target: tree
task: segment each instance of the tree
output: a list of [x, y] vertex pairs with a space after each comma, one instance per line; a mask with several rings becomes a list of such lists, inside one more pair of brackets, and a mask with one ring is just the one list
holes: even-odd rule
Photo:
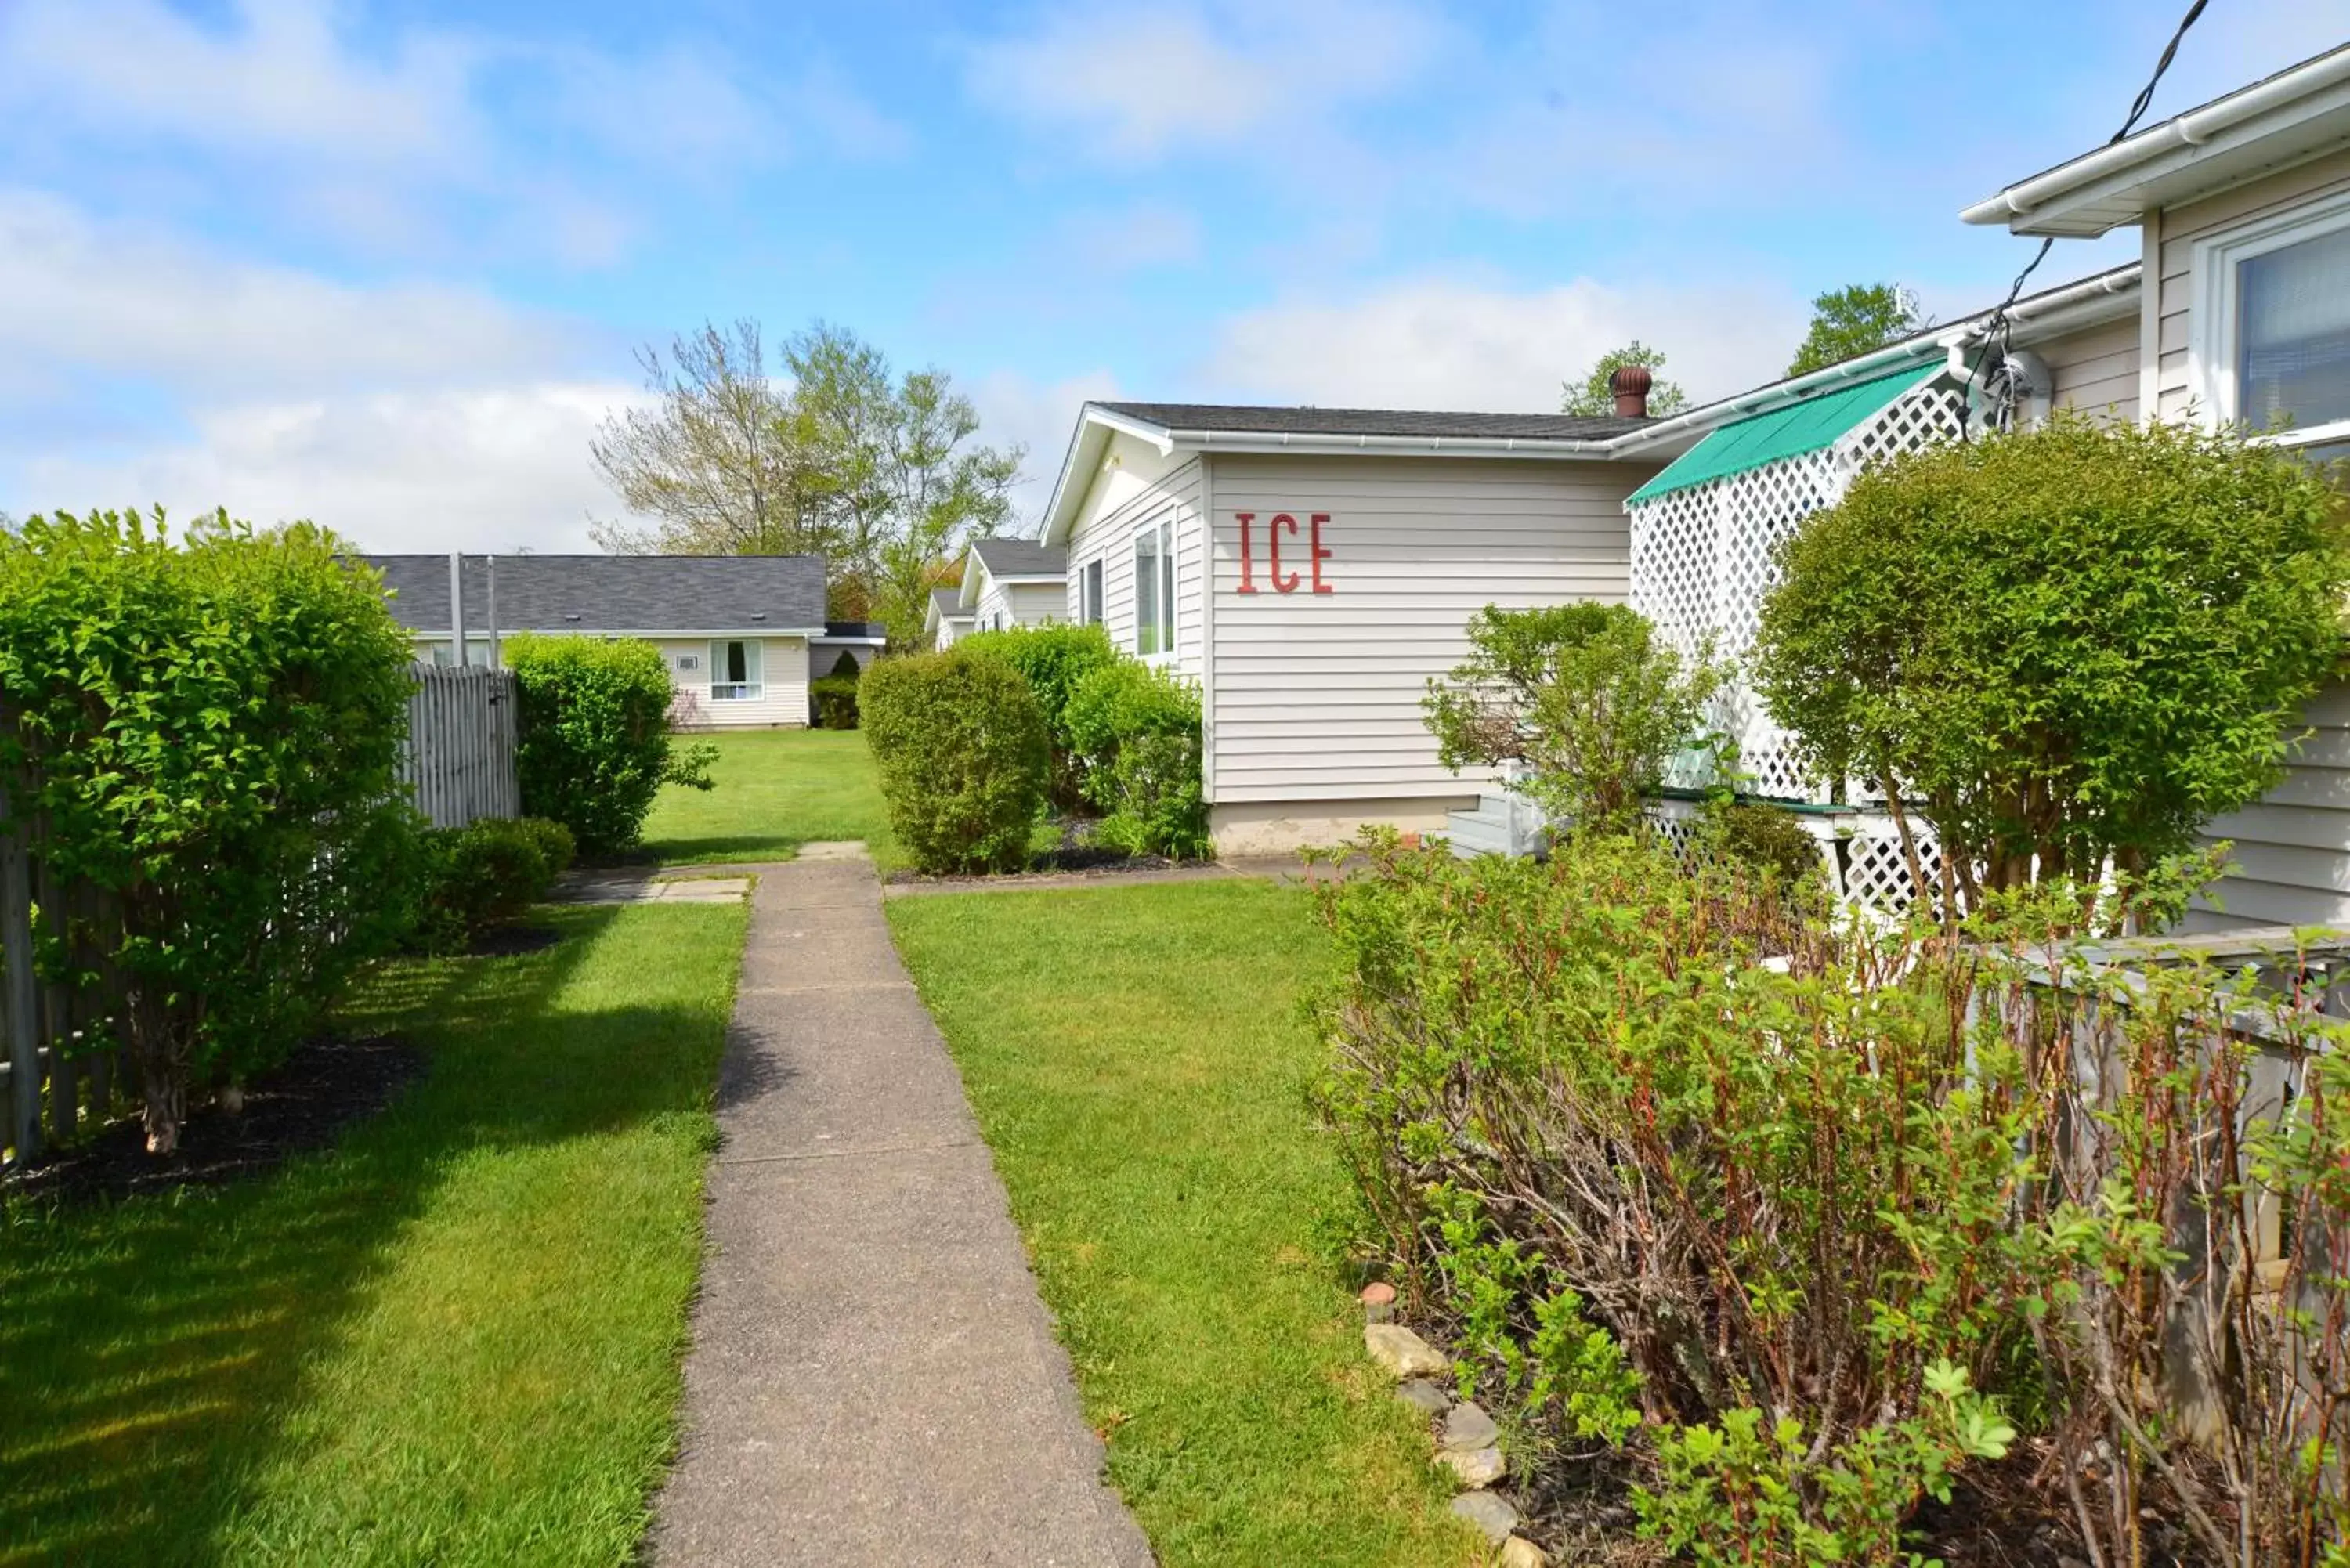
[[1920, 331], [1931, 324], [1911, 291], [1894, 283], [1856, 284], [1819, 295], [1813, 300], [1814, 315], [1807, 336], [1786, 371], [1789, 377], [1799, 376], [1879, 348]]
[[[1563, 382], [1562, 412], [1575, 417], [1604, 417], [1615, 414], [1615, 404], [1609, 379], [1617, 369], [1636, 365], [1657, 371], [1666, 364], [1666, 355], [1636, 340], [1624, 347], [1601, 356], [1580, 384]], [[1673, 414], [1687, 406], [1687, 395], [1679, 385], [1659, 376], [1653, 380], [1648, 401], [1649, 414], [1658, 418]]]
[[[2065, 412], [2033, 430], [1929, 449], [1863, 472], [1840, 504], [1812, 515], [1779, 551], [1780, 580], [1762, 607], [1754, 680], [1773, 716], [1792, 732], [1815, 777], [1862, 780], [1887, 794], [1921, 902], [1970, 910], [1990, 892], [2044, 882], [2095, 882], [2108, 864], [2135, 883], [2189, 849], [2206, 821], [2254, 801], [2278, 780], [2298, 707], [2335, 668], [2349, 561], [2343, 497], [2289, 454], [2168, 424], [2105, 426]], [[1932, 826], [1948, 869], [1929, 886], [1908, 825], [1913, 811]]]
[[1442, 680], [1430, 680], [1422, 705], [1425, 721], [1440, 742], [1440, 760], [1450, 769], [1523, 762], [1532, 772], [1520, 786], [1555, 823], [1619, 830], [1633, 826], [1644, 803], [1658, 794], [1673, 756], [1703, 739], [1707, 707], [1724, 678], [1708, 654], [1685, 661], [1640, 613], [1622, 605], [1575, 603], [1525, 610], [1482, 609], [1468, 625], [1471, 656]]
[[835, 543], [820, 508], [827, 476], [814, 465], [796, 428], [790, 399], [767, 374], [767, 358], [759, 326], [746, 318], [724, 329], [707, 323], [696, 333], [673, 338], [668, 357], [650, 346], [638, 355], [654, 404], [608, 414], [589, 449], [597, 470], [631, 511], [656, 519], [650, 528], [634, 528], [616, 521], [592, 524], [591, 535], [601, 547], [616, 553], [785, 554], [828, 551]]
[[903, 641], [917, 639], [937, 570], [972, 538], [995, 533], [1007, 521], [1024, 451], [972, 445], [980, 422], [974, 407], [941, 369], [895, 374], [879, 350], [844, 328], [819, 323], [785, 341], [773, 377], [758, 326], [745, 320], [724, 331], [710, 326], [674, 343], [667, 359], [650, 348], [641, 356], [657, 405], [611, 416], [592, 450], [599, 471], [631, 508], [658, 519], [650, 530], [599, 524], [594, 536], [607, 550], [702, 554], [813, 552], [827, 556], [831, 614], [843, 618], [882, 618]]

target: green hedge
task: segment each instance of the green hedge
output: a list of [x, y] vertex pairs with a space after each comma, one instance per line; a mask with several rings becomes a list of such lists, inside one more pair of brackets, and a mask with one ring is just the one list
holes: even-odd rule
[[1106, 814], [1096, 830], [1096, 840], [1134, 854], [1155, 854], [1179, 858], [1205, 858], [1211, 849], [1201, 778], [1201, 707], [1196, 686], [1180, 677], [1123, 658], [1089, 673], [1072, 691], [1064, 718], [1073, 749], [1083, 761], [1086, 795]]
[[261, 532], [216, 514], [171, 540], [160, 514], [35, 516], [0, 538], [0, 697], [16, 719], [0, 726], [0, 763], [21, 779], [10, 805], [34, 818], [46, 868], [62, 884], [85, 886], [105, 914], [41, 923], [53, 974], [67, 985], [110, 967], [121, 982], [121, 1041], [142, 1100], [150, 1147], [173, 1149], [191, 1085], [233, 1080], [271, 1064], [317, 1025], [359, 965], [395, 945], [413, 904], [417, 818], [398, 771], [413, 680], [410, 638], [389, 614], [380, 578], [338, 558], [331, 536], [305, 524]]
[[521, 695], [517, 770], [525, 814], [563, 823], [585, 854], [608, 854], [635, 846], [657, 792], [665, 783], [708, 790], [714, 748], [703, 742], [680, 750], [674, 745], [668, 716], [672, 690], [664, 659], [652, 643], [636, 639], [519, 634], [504, 643], [504, 659], [515, 675]]
[[943, 652], [883, 660], [862, 680], [863, 729], [875, 758], [894, 834], [921, 870], [934, 874], [1016, 869], [1025, 863], [1034, 827], [1043, 809], [1051, 751], [1044, 716], [1027, 681], [1007, 663], [955, 648]]
[[1067, 707], [1077, 688], [1097, 671], [1116, 663], [1119, 658], [1103, 628], [1097, 625], [1048, 624], [973, 633], [955, 644], [966, 652], [998, 659], [1013, 666], [1027, 680], [1044, 715], [1053, 746], [1052, 804], [1064, 810], [1075, 810], [1085, 798], [1085, 762], [1067, 728]]
[[436, 830], [425, 835], [426, 877], [413, 941], [424, 951], [438, 953], [461, 952], [478, 937], [545, 898], [556, 877], [570, 866], [575, 855], [574, 836], [562, 824], [537, 817], [516, 820], [482, 819], [462, 828]]
[[810, 683], [811, 724], [816, 728], [833, 730], [856, 730], [860, 725], [859, 680], [854, 677], [842, 677], [835, 675], [818, 679]]

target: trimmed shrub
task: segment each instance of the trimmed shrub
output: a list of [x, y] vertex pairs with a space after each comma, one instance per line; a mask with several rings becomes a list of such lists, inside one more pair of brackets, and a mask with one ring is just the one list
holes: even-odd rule
[[635, 846], [658, 790], [666, 783], [709, 790], [715, 748], [705, 741], [678, 749], [670, 728], [671, 683], [663, 657], [651, 643], [640, 640], [518, 634], [504, 642], [504, 659], [515, 674], [521, 696], [517, 768], [525, 812], [565, 825], [585, 854], [610, 854]]
[[922, 872], [942, 874], [1016, 869], [1026, 863], [1032, 833], [1043, 809], [1050, 760], [1049, 740], [1041, 710], [1026, 680], [1003, 660], [967, 654], [959, 645], [943, 652], [892, 659], [877, 663], [862, 681], [863, 730], [875, 758], [894, 834]]
[[[1778, 550], [1783, 580], [1763, 604], [1756, 656], [1756, 687], [1821, 780], [1857, 780], [1889, 792], [1896, 811], [1922, 815], [1947, 852], [1961, 910], [1982, 907], [1987, 894], [2043, 880], [2098, 880], [2107, 863], [2134, 881], [2190, 846], [2208, 820], [2256, 800], [2279, 779], [2296, 710], [2337, 665], [2345, 583], [2350, 580], [2343, 496], [2291, 454], [2168, 423], [2104, 425], [2062, 412], [2040, 428], [1914, 452], [1861, 474], [1840, 504], [1811, 516]], [[1942, 901], [1915, 862], [1920, 901]]]
[[1781, 808], [1752, 802], [1723, 799], [1709, 802], [1699, 821], [1700, 841], [1709, 848], [1756, 871], [1768, 874], [1789, 890], [1812, 888], [1821, 884], [1826, 867], [1819, 842], [1803, 828], [1793, 813]]
[[1085, 761], [1068, 729], [1067, 708], [1077, 688], [1096, 671], [1117, 663], [1119, 658], [1102, 626], [1053, 624], [972, 633], [956, 645], [970, 652], [1000, 659], [1018, 670], [1029, 683], [1044, 714], [1053, 745], [1052, 802], [1060, 810], [1076, 810], [1085, 799]]
[[1448, 769], [1524, 763], [1530, 772], [1518, 786], [1539, 805], [1552, 823], [1617, 829], [1627, 826], [1662, 786], [1667, 766], [1677, 753], [1705, 742], [1705, 707], [1722, 684], [1722, 673], [1706, 656], [1689, 662], [1659, 637], [1648, 618], [1626, 606], [1576, 603], [1523, 611], [1484, 607], [1468, 624], [1471, 655], [1442, 680], [1430, 680], [1422, 709]]
[[425, 951], [439, 953], [461, 952], [485, 931], [512, 919], [545, 898], [554, 880], [570, 864], [572, 836], [561, 824], [533, 818], [515, 820], [484, 818], [461, 828], [434, 830], [424, 836], [429, 871], [414, 940]]
[[44, 910], [42, 938], [62, 985], [105, 974], [119, 990], [118, 1031], [142, 1100], [149, 1148], [172, 1151], [192, 1084], [234, 1080], [274, 1064], [316, 1026], [359, 965], [395, 945], [414, 906], [418, 818], [398, 772], [413, 680], [409, 637], [389, 614], [379, 577], [338, 557], [332, 536], [304, 523], [262, 532], [216, 513], [171, 541], [160, 513], [36, 515], [0, 537], [0, 764], [12, 774], [12, 810], [31, 822], [44, 871], [96, 912], [60, 921]]
[[1201, 711], [1198, 690], [1188, 680], [1123, 658], [1087, 675], [1070, 695], [1064, 719], [1074, 753], [1082, 761], [1087, 797], [1106, 814], [1095, 832], [1097, 840], [1132, 854], [1157, 854], [1177, 858], [1205, 858], [1211, 849], [1201, 778]]
[[830, 730], [854, 730], [859, 727], [859, 680], [854, 677], [844, 678], [835, 675], [815, 680], [810, 686], [811, 720], [813, 727]]

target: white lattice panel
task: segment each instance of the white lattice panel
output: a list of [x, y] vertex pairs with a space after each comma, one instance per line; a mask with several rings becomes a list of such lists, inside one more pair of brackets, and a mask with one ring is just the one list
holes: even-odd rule
[[[1774, 550], [1806, 517], [1840, 499], [1856, 473], [1867, 464], [1958, 437], [1963, 430], [1964, 394], [1938, 378], [1901, 396], [1825, 450], [1788, 458], [1631, 505], [1631, 603], [1686, 654], [1711, 638], [1715, 656], [1742, 669], [1712, 715], [1718, 728], [1738, 740], [1741, 770], [1752, 777], [1751, 792], [1775, 798], [1828, 800], [1824, 784], [1805, 777], [1789, 737], [1770, 718], [1743, 680], [1742, 669], [1752, 649], [1762, 603], [1775, 581]], [[1687, 758], [1668, 774], [1672, 784], [1694, 788], [1708, 782]]]

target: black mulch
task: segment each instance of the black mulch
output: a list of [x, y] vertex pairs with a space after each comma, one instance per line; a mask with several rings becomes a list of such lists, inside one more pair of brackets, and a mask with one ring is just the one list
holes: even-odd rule
[[1057, 848], [1034, 856], [1026, 866], [1019, 872], [931, 876], [907, 868], [888, 873], [886, 879], [892, 883], [922, 883], [974, 884], [995, 883], [1028, 877], [1076, 875], [1109, 879], [1121, 875], [1165, 870], [1184, 864], [1159, 856], [1132, 856], [1115, 850], [1088, 846]]
[[172, 1157], [152, 1157], [145, 1151], [143, 1130], [136, 1115], [119, 1119], [72, 1148], [57, 1151], [0, 1180], [0, 1193], [76, 1201], [123, 1198], [188, 1186], [215, 1185], [268, 1171], [294, 1154], [330, 1145], [346, 1127], [381, 1110], [425, 1068], [424, 1054], [403, 1037], [385, 1035], [360, 1039], [328, 1037], [304, 1043], [284, 1064], [247, 1084], [242, 1110], [233, 1116], [211, 1103], [192, 1110], [182, 1124], [178, 1149]]

